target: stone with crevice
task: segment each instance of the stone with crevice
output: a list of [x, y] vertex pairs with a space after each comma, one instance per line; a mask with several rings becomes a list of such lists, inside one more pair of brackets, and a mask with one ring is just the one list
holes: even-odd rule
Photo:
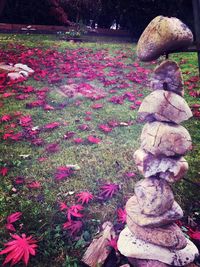
[[165, 60], [158, 66], [154, 69], [151, 79], [150, 83], [150, 87], [154, 90], [163, 90], [172, 91], [177, 94], [181, 96], [183, 96], [184, 95], [183, 80], [181, 71], [178, 65], [175, 61], [169, 60]]
[[153, 176], [161, 178], [166, 180], [167, 182], [172, 183], [179, 181], [187, 172], [189, 167], [187, 162], [185, 158], [183, 157], [165, 157], [167, 156], [161, 157], [155, 157], [153, 154], [149, 153], [142, 149], [139, 149], [135, 151], [134, 156], [134, 160], [137, 166], [139, 171], [147, 178]]
[[181, 208], [175, 200], [172, 205], [171, 209], [160, 215], [155, 214], [153, 215], [149, 215], [143, 214], [137, 200], [137, 197], [134, 195], [127, 201], [125, 209], [126, 209], [127, 216], [135, 223], [143, 227], [157, 227], [166, 225], [176, 221], [182, 218], [183, 216], [183, 212]]
[[174, 196], [170, 186], [169, 185], [166, 181], [162, 179], [150, 178], [145, 178], [147, 179], [143, 179], [136, 183], [134, 190], [138, 203], [139, 206], [143, 214], [155, 216], [160, 215], [167, 211], [171, 209], [174, 201]]
[[150, 153], [156, 156], [160, 156], [164, 155], [168, 157], [169, 156], [180, 156], [185, 155], [188, 151], [192, 149], [192, 141], [189, 132], [182, 126], [173, 124], [160, 122], [155, 121], [155, 122], [148, 123], [147, 122], [143, 128], [141, 136], [141, 148]]
[[145, 61], [149, 61], [157, 59], [160, 56], [166, 53], [179, 49], [188, 47], [193, 41], [193, 35], [190, 29], [181, 21], [174, 17], [170, 17], [158, 16], [152, 20], [146, 28], [142, 34], [138, 42], [137, 47], [137, 55], [140, 60]]
[[194, 244], [189, 240], [187, 238], [187, 243], [186, 247], [180, 250], [175, 250], [155, 245], [144, 241], [135, 237], [135, 235], [131, 233], [127, 226], [120, 234], [117, 245], [118, 245], [118, 249], [120, 253], [127, 257], [141, 259], [152, 260], [156, 260], [170, 265], [177, 266], [183, 266], [193, 262], [195, 258], [199, 255], [198, 250]]
[[146, 260], [140, 259], [128, 258], [128, 261], [135, 267], [166, 267], [170, 265], [157, 261], [153, 260]]
[[127, 220], [126, 222], [129, 229], [135, 236], [136, 237], [149, 243], [177, 250], [182, 249], [187, 245], [187, 242], [185, 237], [183, 233], [177, 224], [173, 223], [173, 224], [166, 225], [162, 227], [158, 227], [154, 228], [150, 227], [142, 227], [138, 225], [131, 220], [129, 216], [127, 216]]
[[160, 121], [167, 122], [171, 122], [179, 124], [182, 122], [187, 120], [192, 117], [192, 112], [189, 107], [186, 101], [180, 96], [172, 92], [161, 90], [157, 90], [148, 95], [142, 102], [138, 111], [138, 119], [142, 122]]

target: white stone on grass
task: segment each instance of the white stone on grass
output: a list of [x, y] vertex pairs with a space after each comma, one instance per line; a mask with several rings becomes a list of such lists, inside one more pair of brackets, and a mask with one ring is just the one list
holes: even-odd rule
[[187, 238], [187, 246], [184, 248], [180, 250], [176, 250], [164, 248], [156, 245], [151, 244], [136, 238], [130, 231], [127, 226], [120, 234], [119, 236], [118, 243], [118, 249], [120, 253], [127, 257], [133, 258], [155, 260], [171, 265], [178, 266], [183, 266], [188, 264], [194, 261], [194, 259], [199, 255], [198, 250], [194, 244], [189, 240]]

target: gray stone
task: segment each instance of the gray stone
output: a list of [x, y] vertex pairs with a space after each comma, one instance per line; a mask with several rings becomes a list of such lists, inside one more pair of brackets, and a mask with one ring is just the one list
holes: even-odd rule
[[158, 261], [152, 260], [146, 260], [138, 259], [128, 258], [129, 262], [135, 267], [165, 267], [170, 266], [166, 264]]
[[156, 215], [151, 215], [153, 216], [143, 214], [138, 203], [136, 196], [134, 195], [127, 201], [126, 206], [126, 212], [130, 219], [131, 220], [135, 223], [143, 227], [157, 227], [166, 225], [176, 221], [183, 217], [183, 212], [181, 208], [178, 204], [178, 203], [174, 201], [172, 206], [171, 209], [160, 215], [154, 214]]
[[170, 186], [169, 185], [166, 181], [162, 179], [151, 178], [147, 178], [141, 180], [137, 182], [134, 189], [138, 204], [143, 214], [155, 216], [160, 215], [169, 210], [170, 210], [173, 204], [174, 200], [174, 196]]
[[157, 90], [148, 95], [142, 102], [138, 111], [138, 119], [143, 122], [145, 122], [149, 121], [149, 122], [157, 120], [158, 121], [169, 122], [173, 122], [179, 124], [182, 122], [187, 120], [193, 116], [191, 111], [186, 101], [180, 96], [172, 92], [161, 90]]
[[193, 42], [193, 35], [189, 28], [182, 22], [178, 19], [174, 17], [168, 17], [158, 16], [151, 21], [142, 34], [138, 42], [137, 49], [137, 55], [141, 61], [149, 61], [157, 59], [159, 56], [174, 50], [187, 47]]
[[190, 135], [186, 129], [183, 126], [166, 123], [160, 122], [154, 121], [156, 122], [146, 123], [142, 131], [141, 138], [141, 148], [147, 151], [156, 156], [162, 156], [160, 155], [171, 156], [178, 156], [186, 154], [192, 147], [192, 141]]
[[150, 82], [150, 85], [153, 90], [163, 90], [172, 91], [177, 94], [182, 96], [184, 95], [183, 82], [182, 74], [180, 69], [177, 63], [171, 60], [164, 60], [160, 65], [155, 68]]
[[127, 257], [134, 258], [150, 260], [156, 260], [162, 262], [166, 264], [177, 266], [183, 266], [190, 263], [194, 261], [194, 259], [199, 255], [198, 250], [194, 244], [189, 240], [187, 238], [187, 246], [184, 248], [180, 250], [175, 250], [162, 247], [148, 243], [135, 237], [130, 231], [127, 226], [121, 233], [120, 233], [118, 241], [118, 249], [120, 253]]
[[135, 236], [135, 237], [140, 239], [148, 243], [151, 243], [159, 246], [166, 247], [178, 250], [183, 248], [187, 245], [187, 241], [184, 235], [179, 227], [175, 223], [167, 225], [166, 226], [153, 228], [149, 227], [142, 227], [136, 224], [131, 220], [129, 216], [127, 216], [127, 225], [129, 229]]
[[134, 159], [139, 171], [147, 178], [153, 176], [155, 176], [164, 179], [168, 182], [172, 183], [178, 181], [187, 173], [188, 169], [188, 164], [184, 157], [175, 158], [171, 157], [156, 157], [153, 155], [144, 151], [143, 149], [139, 149], [135, 151], [134, 155]]

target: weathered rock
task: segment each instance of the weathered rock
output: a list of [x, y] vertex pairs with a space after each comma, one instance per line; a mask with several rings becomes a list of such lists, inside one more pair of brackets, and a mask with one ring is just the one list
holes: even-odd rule
[[26, 65], [21, 63], [18, 63], [14, 65], [15, 68], [25, 71], [31, 74], [31, 73], [35, 73], [33, 72], [35, 71]]
[[162, 179], [151, 178], [147, 178], [141, 180], [137, 182], [134, 189], [137, 200], [142, 213], [147, 215], [158, 216], [171, 209], [172, 206], [174, 201], [174, 196], [170, 186], [169, 185], [166, 181]]
[[182, 96], [184, 95], [183, 82], [182, 74], [180, 69], [177, 63], [171, 60], [164, 60], [160, 65], [156, 67], [153, 73], [150, 85], [153, 90], [162, 90], [173, 91], [173, 92]]
[[193, 35], [189, 28], [181, 21], [174, 17], [167, 17], [159, 16], [154, 18], [146, 28], [142, 34], [138, 42], [137, 49], [137, 54], [140, 60], [145, 61], [150, 61], [156, 59], [161, 55], [170, 51], [182, 48], [188, 47], [193, 41]]
[[140, 239], [148, 243], [151, 243], [157, 245], [174, 249], [178, 250], [184, 248], [187, 244], [186, 238], [185, 237], [181, 230], [175, 223], [167, 225], [166, 226], [153, 228], [149, 227], [142, 227], [136, 224], [131, 220], [129, 216], [127, 216], [127, 225], [129, 229], [135, 236], [135, 237]]
[[167, 264], [177, 266], [183, 266], [190, 263], [194, 261], [195, 257], [199, 256], [198, 255], [198, 250], [194, 244], [191, 241], [187, 239], [187, 246], [184, 248], [180, 250], [174, 250], [166, 248], [151, 244], [136, 238], [130, 231], [127, 226], [121, 233], [120, 233], [118, 241], [118, 249], [124, 256], [134, 258], [150, 260], [155, 260], [160, 261]]
[[11, 72], [7, 74], [8, 78], [11, 80], [16, 80], [24, 77], [25, 76], [21, 73], [17, 72]]
[[186, 101], [180, 96], [172, 92], [161, 90], [157, 90], [148, 95], [142, 102], [138, 111], [138, 119], [143, 122], [146, 121], [150, 121], [149, 122], [157, 120], [158, 121], [169, 122], [173, 122], [179, 124], [184, 121], [188, 120], [191, 116], [192, 118], [192, 113]]
[[140, 172], [147, 178], [152, 176], [156, 176], [157, 177], [162, 178], [171, 183], [175, 182], [181, 179], [187, 172], [188, 168], [188, 164], [184, 157], [175, 158], [171, 157], [156, 157], [153, 155], [144, 151], [143, 149], [140, 149], [135, 151], [134, 155], [134, 159], [137, 166]]
[[183, 212], [181, 208], [178, 204], [178, 203], [174, 201], [171, 209], [160, 215], [155, 214], [152, 216], [143, 214], [138, 203], [136, 196], [135, 195], [129, 199], [126, 204], [126, 210], [127, 216], [130, 220], [139, 225], [143, 227], [157, 227], [166, 225], [180, 219], [183, 216]]
[[165, 267], [170, 266], [166, 264], [158, 261], [152, 260], [146, 260], [138, 259], [128, 258], [129, 261], [133, 266], [138, 267]]
[[174, 156], [183, 155], [192, 148], [192, 143], [190, 135], [186, 129], [183, 126], [166, 123], [163, 123], [155, 121], [156, 122], [146, 123], [142, 131], [141, 138], [141, 148], [151, 153], [156, 156], [166, 155], [167, 156]]

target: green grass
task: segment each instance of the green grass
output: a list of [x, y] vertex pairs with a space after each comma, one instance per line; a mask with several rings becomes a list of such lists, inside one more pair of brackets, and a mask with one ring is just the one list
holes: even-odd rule
[[[0, 109], [0, 115], [13, 113], [19, 111], [32, 116], [34, 126], [41, 126], [54, 121], [61, 122], [61, 126], [51, 132], [44, 132], [39, 135], [44, 139], [46, 144], [59, 142], [60, 148], [59, 152], [52, 154], [45, 152], [44, 146], [40, 147], [33, 146], [28, 141], [16, 142], [2, 141], [0, 145], [0, 163], [10, 168], [7, 176], [1, 178], [0, 187], [0, 233], [1, 237], [0, 246], [10, 238], [4, 227], [6, 216], [20, 210], [23, 214], [23, 228], [22, 232], [35, 235], [39, 240], [39, 251], [36, 257], [31, 259], [29, 266], [76, 266], [72, 258], [80, 258], [89, 243], [104, 221], [111, 220], [113, 224], [117, 222], [116, 211], [118, 207], [123, 207], [127, 199], [133, 192], [134, 184], [141, 177], [136, 168], [133, 158], [133, 153], [140, 145], [139, 139], [142, 128], [141, 124], [136, 123], [137, 110], [130, 110], [131, 102], [125, 101], [123, 105], [115, 105], [107, 101], [107, 98], [96, 101], [105, 105], [99, 110], [91, 110], [92, 100], [82, 99], [81, 105], [77, 107], [74, 100], [67, 100], [67, 106], [63, 109], [46, 112], [41, 108], [26, 109], [25, 105], [36, 98], [34, 97], [19, 101], [13, 97], [3, 99], [4, 106]], [[68, 49], [72, 52], [79, 48], [90, 49], [94, 52], [105, 51], [107, 55], [114, 58], [123, 50], [125, 57], [120, 60], [127, 66], [136, 62], [135, 45], [125, 44], [99, 44], [93, 43], [71, 44], [67, 42], [59, 41], [54, 36], [36, 35], [0, 35], [0, 47], [6, 52], [10, 43], [15, 45], [11, 47], [18, 52], [16, 47], [22, 44], [25, 48], [54, 49], [64, 54]], [[77, 239], [71, 239], [68, 234], [62, 232], [62, 223], [66, 220], [58, 209], [58, 201], [64, 201], [69, 205], [75, 202], [75, 194], [81, 191], [88, 190], [94, 194], [98, 194], [100, 185], [104, 182], [111, 182], [119, 184], [121, 189], [112, 199], [105, 202], [94, 201], [86, 207], [83, 234]], [[197, 183], [199, 178], [200, 142], [199, 132], [200, 120], [193, 118], [183, 125], [189, 130], [193, 140], [194, 148], [186, 157], [190, 166], [187, 179]], [[184, 209], [186, 214], [193, 214], [197, 209], [200, 198], [197, 187], [183, 180], [174, 186], [176, 198]], [[178, 62], [185, 59], [185, 63], [180, 65], [183, 71], [191, 71], [183, 75], [185, 80], [198, 73], [196, 53], [183, 53], [170, 56]], [[25, 83], [38, 89], [47, 86], [51, 89], [48, 94], [48, 103], [55, 106], [64, 100], [56, 91], [57, 85], [48, 84], [46, 80], [42, 81], [36, 81], [32, 77]], [[55, 182], [54, 174], [57, 167], [68, 164], [76, 164], [80, 165], [80, 171], [65, 181]], [[90, 134], [96, 135], [103, 140], [99, 145], [85, 143], [77, 145], [70, 140], [64, 140], [63, 136], [68, 131], [75, 131], [77, 137], [85, 138]], [[134, 121], [131, 126], [123, 126], [114, 128], [112, 132], [107, 134], [103, 133], [98, 129], [98, 125], [111, 120], [117, 120], [121, 122]], [[26, 182], [35, 180], [41, 182], [43, 188], [35, 190], [27, 189], [24, 185], [16, 187], [17, 191], [13, 191], [14, 187], [13, 182], [16, 176], [24, 176]], [[150, 92], [146, 86], [132, 83], [133, 88], [146, 95]], [[189, 104], [200, 103], [200, 99], [191, 97], [186, 92], [185, 98]], [[90, 128], [89, 132], [77, 130], [77, 126], [87, 122]], [[138, 175], [132, 179], [128, 179], [123, 176], [127, 172], [134, 172]], [[92, 111], [92, 121], [85, 121], [86, 111]], [[154, 69], [155, 65], [140, 64], [146, 68]], [[37, 162], [39, 157], [48, 157], [45, 162]], [[98, 81], [92, 81], [91, 84], [98, 86], [104, 86]], [[89, 239], [84, 238], [85, 233], [89, 233]], [[123, 78], [127, 72], [126, 68], [123, 73]], [[0, 130], [5, 131], [1, 123]], [[130, 91], [131, 88], [118, 92]], [[104, 74], [110, 71], [109, 66]], [[69, 81], [65, 78], [62, 83]], [[75, 192], [72, 196], [69, 192]], [[112, 89], [109, 86], [106, 90]], [[24, 159], [23, 155], [28, 155]]]

